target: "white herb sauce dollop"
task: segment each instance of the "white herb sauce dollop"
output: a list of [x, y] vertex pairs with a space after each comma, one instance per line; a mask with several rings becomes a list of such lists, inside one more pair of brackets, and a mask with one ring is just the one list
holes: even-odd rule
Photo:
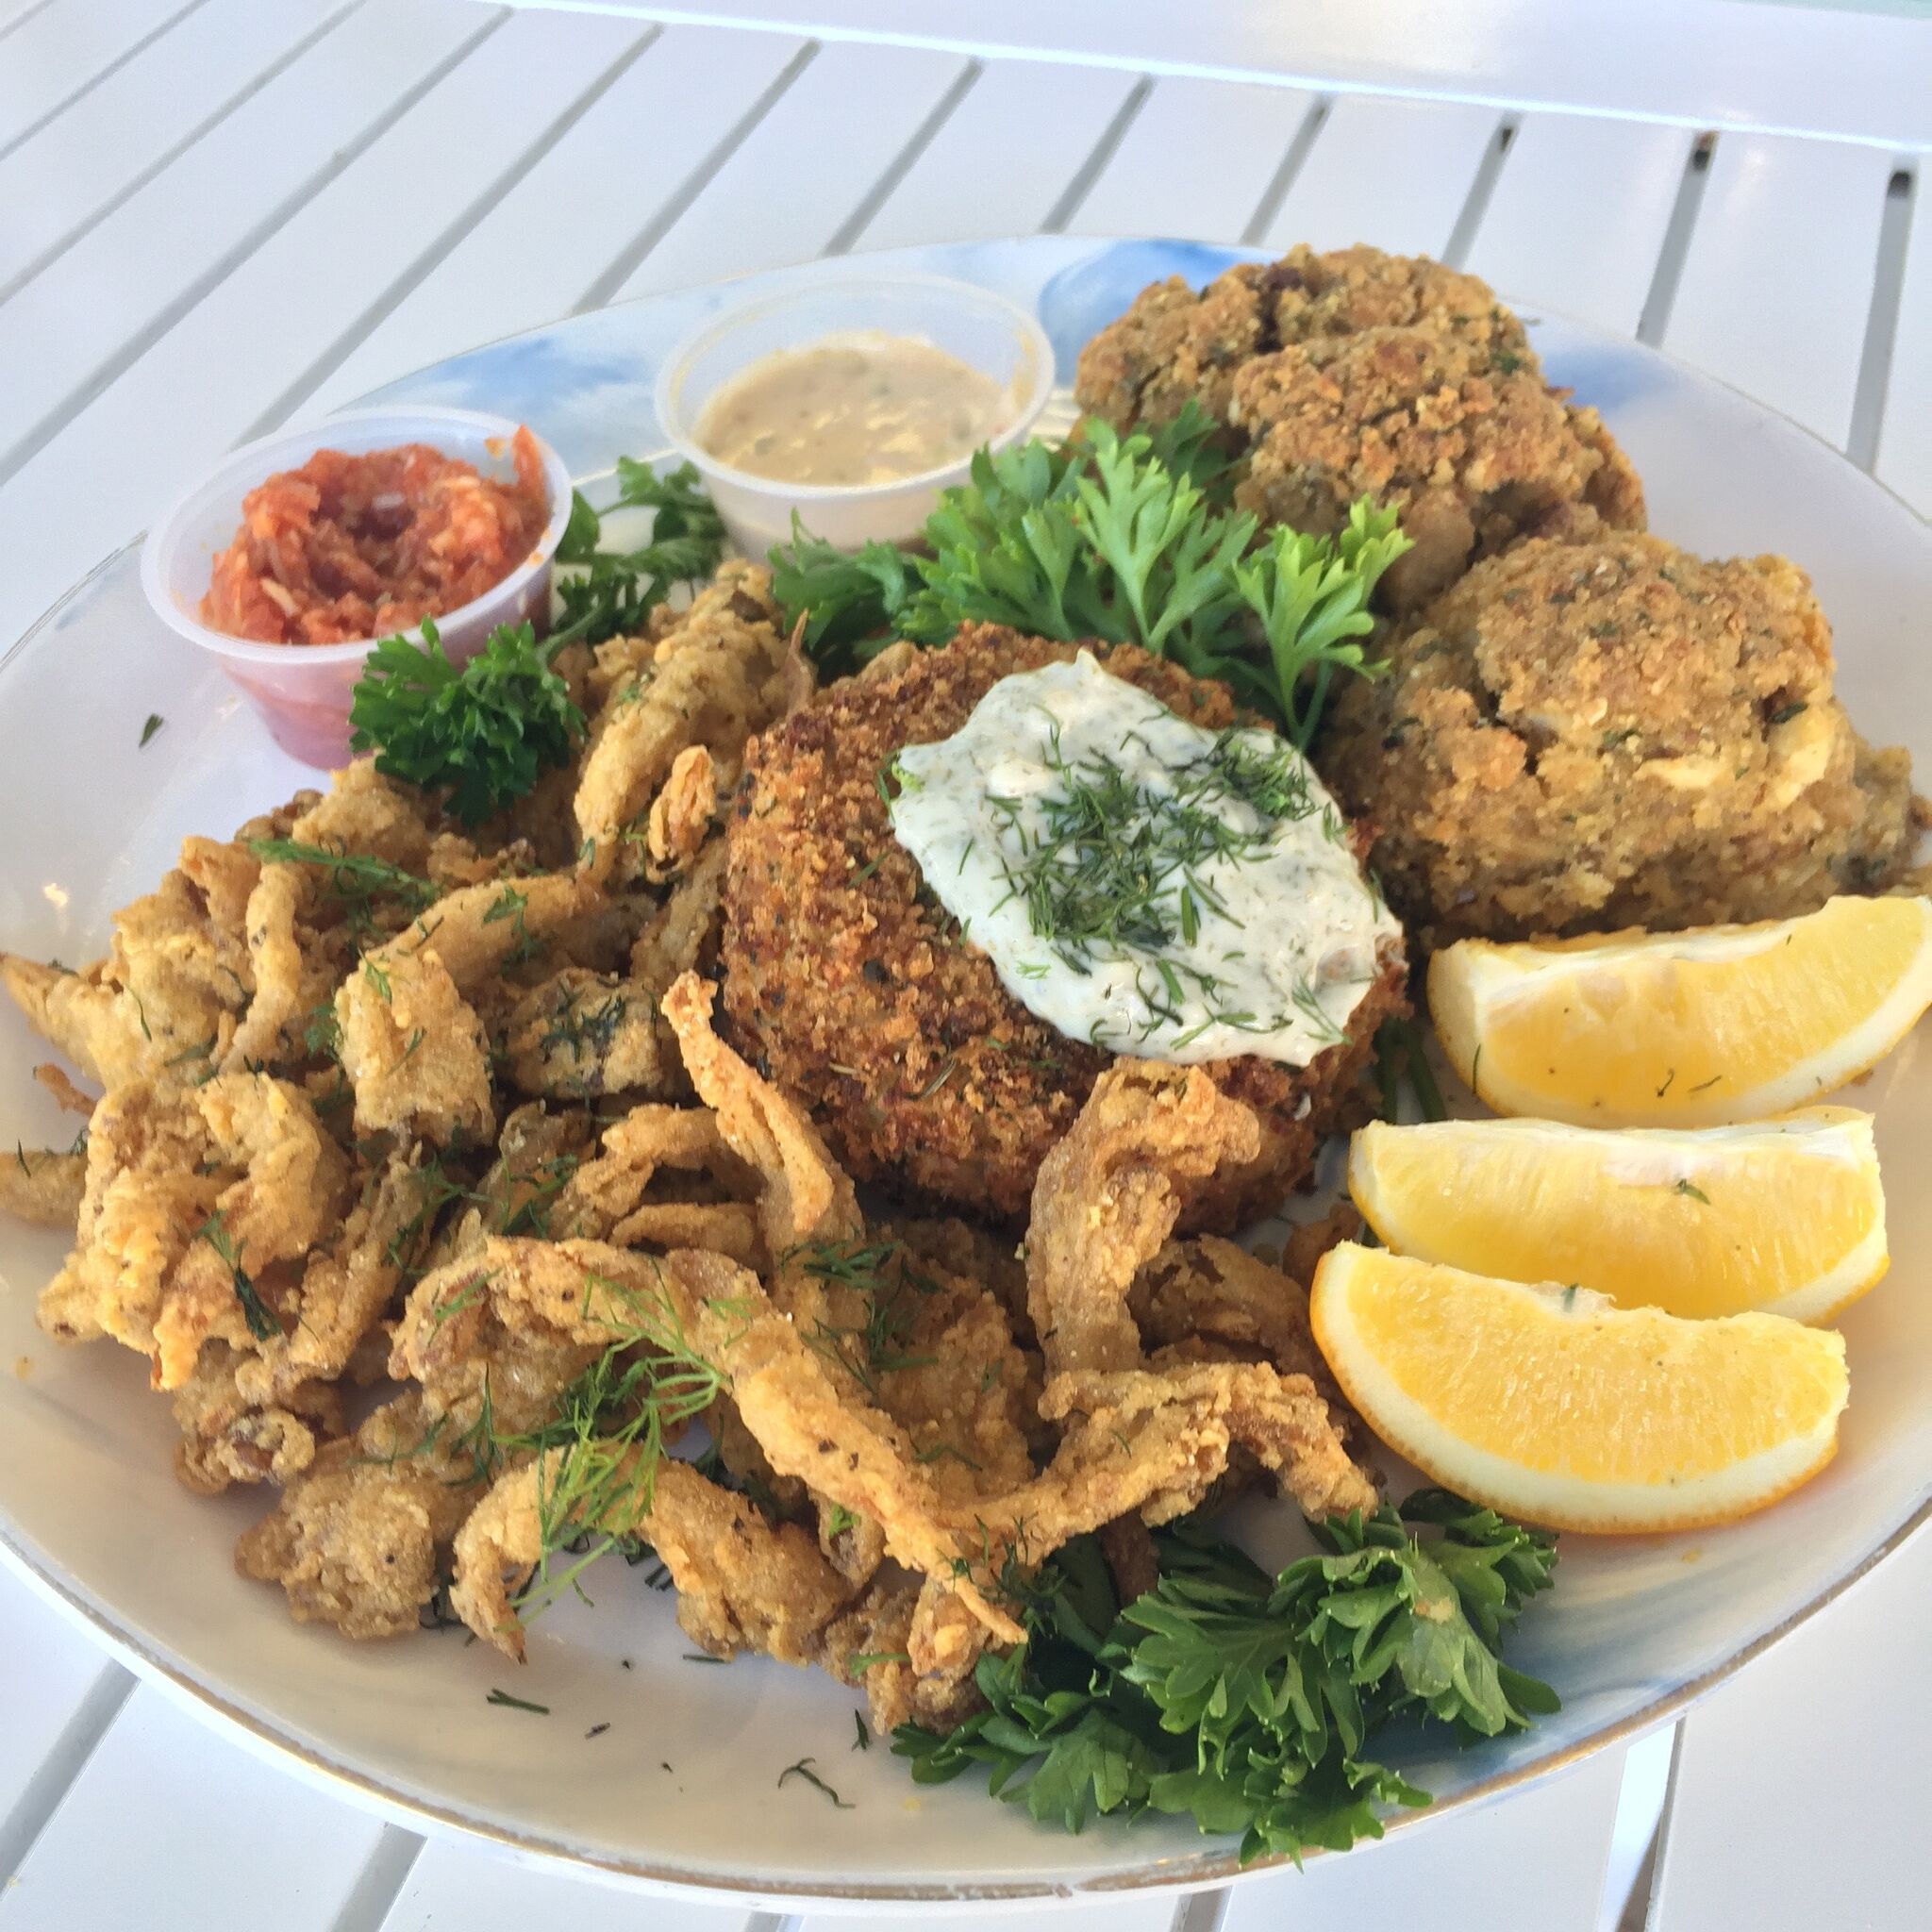
[[1378, 970], [1377, 949], [1401, 932], [1350, 854], [1342, 816], [1307, 764], [1287, 741], [1259, 728], [1213, 733], [1189, 723], [1082, 652], [1074, 659], [1001, 679], [950, 739], [906, 748], [893, 763], [892, 830], [967, 939], [985, 952], [1012, 996], [1064, 1035], [1133, 1056], [1190, 1064], [1249, 1054], [1301, 1067], [1339, 1041]]

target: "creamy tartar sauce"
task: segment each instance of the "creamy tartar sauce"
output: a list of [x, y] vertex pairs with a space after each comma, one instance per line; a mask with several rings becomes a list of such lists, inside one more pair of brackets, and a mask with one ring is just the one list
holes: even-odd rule
[[706, 405], [694, 432], [699, 445], [721, 461], [748, 474], [787, 483], [824, 486], [867, 485], [916, 475], [956, 461], [988, 441], [1008, 419], [1013, 399], [991, 376], [925, 341], [882, 332], [836, 338], [761, 358], [723, 387]]
[[1342, 817], [1301, 754], [1274, 733], [1246, 727], [1217, 734], [1190, 724], [1083, 653], [1074, 659], [1001, 679], [951, 738], [904, 749], [892, 764], [892, 829], [965, 937], [985, 952], [1012, 996], [1060, 1033], [1135, 1057], [1191, 1063], [1251, 1054], [1300, 1067], [1338, 1041], [1378, 970], [1378, 948], [1401, 931], [1353, 859]]

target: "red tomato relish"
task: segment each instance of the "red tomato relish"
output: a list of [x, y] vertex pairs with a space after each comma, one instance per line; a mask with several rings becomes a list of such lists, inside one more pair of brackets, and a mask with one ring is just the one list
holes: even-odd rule
[[199, 613], [203, 623], [227, 635], [268, 643], [325, 644], [367, 640], [412, 629], [425, 618], [444, 616], [491, 589], [529, 558], [550, 518], [541, 458], [527, 428], [518, 427], [510, 446], [515, 480], [505, 484], [484, 476], [471, 464], [419, 442], [357, 456], [324, 448], [299, 468], [273, 475], [242, 500], [242, 523], [229, 547], [218, 557]]

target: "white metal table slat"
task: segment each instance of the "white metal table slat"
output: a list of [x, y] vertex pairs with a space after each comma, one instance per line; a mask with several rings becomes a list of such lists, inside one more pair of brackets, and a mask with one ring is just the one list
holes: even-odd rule
[[[1625, 1753], [1609, 1749], [1571, 1771], [1476, 1810], [1405, 1825], [1365, 1857], [1318, 1856], [1302, 1872], [1235, 1887], [1220, 1932], [1291, 1932], [1291, 1928], [1426, 1923], [1430, 1932], [1586, 1932], [1595, 1924]], [[1524, 1848], [1534, 1846], [1533, 1870], [1525, 1870]]]
[[1932, 40], [1917, 18], [1885, 18], [1869, 8], [1763, 4], [1763, 0], [517, 0], [520, 5], [600, 8], [658, 16], [700, 17], [839, 38], [894, 39], [991, 58], [1014, 55], [1116, 68], [1489, 102], [1498, 109], [1532, 104], [1700, 126], [1717, 124], [1855, 138], [1885, 144], [1921, 138], [1932, 75]]
[[1442, 255], [1500, 121], [1494, 108], [1465, 104], [1425, 103], [1390, 97], [1345, 95], [1333, 102], [1318, 135], [1262, 239], [1266, 245], [1282, 250], [1300, 241], [1324, 250], [1366, 241], [1392, 253]]
[[1890, 381], [1874, 466], [1877, 476], [1925, 516], [1932, 519], [1932, 148], [1920, 160], [1898, 310], [1892, 344]]
[[[360, 8], [0, 307], [0, 480], [27, 453], [42, 428], [86, 391], [118, 373], [115, 362], [247, 254], [277, 214], [286, 219], [346, 152], [391, 122], [401, 103], [492, 21], [491, 14], [462, 0], [386, 0]], [[97, 553], [124, 540], [160, 506], [153, 481], [132, 516], [91, 530]], [[14, 630], [62, 588], [49, 574], [24, 601], [4, 602], [5, 625]]]
[[1530, 114], [1518, 125], [1465, 264], [1510, 299], [1532, 308], [1541, 305], [1628, 336], [1636, 333], [1695, 137], [1688, 128], [1573, 115]]
[[[381, 383], [447, 354], [455, 338], [481, 343], [542, 323], [569, 309], [643, 228], [702, 155], [721, 140], [795, 55], [802, 43], [775, 35], [746, 36], [724, 29], [680, 27], [667, 30], [625, 69], [558, 141], [358, 345], [300, 408], [305, 414], [341, 405]], [[676, 142], [665, 142], [660, 130], [675, 125]]]
[[1300, 90], [1170, 77], [1158, 80], [1084, 199], [1069, 213], [1067, 227], [1079, 234], [1177, 237], [1227, 243], [1243, 238], [1317, 97]]
[[[961, 58], [937, 52], [847, 42], [823, 47], [699, 191], [618, 288], [613, 299], [623, 299], [814, 258], [825, 251], [888, 169], [938, 109], [967, 66]], [[793, 192], [792, 174], [802, 154], [810, 156], [809, 192]]]
[[46, 9], [28, 18], [8, 36], [0, 61], [0, 152], [72, 99], [199, 0], [55, 0]]
[[1924, 1746], [1932, 1725], [1932, 1674], [1924, 1667], [1923, 1634], [1932, 1614], [1932, 1535], [1923, 1531], [1838, 1603], [1796, 1631], [1686, 1715], [1654, 1898], [1651, 1932], [1704, 1932], [1709, 1927], [1750, 1927], [1752, 1932], [1912, 1931], [1926, 1924], [1925, 1820], [1932, 1807], [1932, 1762]]
[[379, 1922], [379, 1932], [744, 1932], [751, 1914], [746, 1907], [640, 1896], [636, 1891], [452, 1840], [431, 1838], [425, 1844], [392, 1905]]
[[1132, 75], [1105, 70], [1051, 68], [1032, 63], [991, 62], [986, 66], [861, 232], [854, 245], [871, 250], [926, 242], [983, 239], [1034, 231], [1042, 225], [1123, 108], [1135, 85]]
[[344, 8], [344, 0], [208, 0], [0, 161], [0, 293], [15, 284], [59, 242], [122, 192], [305, 38]]
[[30, 1588], [0, 1564], [0, 1654], [9, 1660], [5, 1678], [5, 1723], [0, 1724], [0, 1885], [30, 1834], [40, 1800], [58, 1795], [35, 1789], [45, 1779], [60, 1775], [51, 1758], [96, 1687], [125, 1676], [92, 1641], [36, 1597]]
[[[491, 171], [516, 174], [544, 128], [577, 102], [635, 27], [610, 17], [514, 13], [272, 236], [65, 428], [55, 446], [33, 457], [0, 488], [0, 525], [14, 531], [25, 565], [0, 591], [0, 633], [10, 634], [105, 552], [138, 529], [170, 493], [305, 388], [303, 374], [338, 345], [360, 338], [372, 291], [417, 272], [425, 253], [463, 224]], [[506, 141], [478, 167], [479, 130], [520, 129], [524, 150]], [[58, 477], [81, 474], [92, 479], [84, 500], [58, 487]]]
[[240, 1747], [207, 1732], [200, 1720], [150, 1686], [141, 1686], [94, 1751], [0, 1897], [0, 1928], [13, 1932], [203, 1932], [210, 1923], [272, 1925], [275, 1932], [330, 1932], [385, 1828], [378, 1819], [291, 1776], [269, 1783], [261, 1763]]
[[1791, 138], [1726, 135], [1718, 142], [1662, 343], [1668, 350], [1709, 370], [1841, 447], [1846, 442], [1868, 319], [1886, 190], [1894, 163], [1884, 150]]

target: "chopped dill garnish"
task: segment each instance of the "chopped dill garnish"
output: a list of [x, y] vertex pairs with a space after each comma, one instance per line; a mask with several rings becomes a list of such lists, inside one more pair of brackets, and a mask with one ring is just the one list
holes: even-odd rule
[[856, 1733], [855, 1741], [851, 1748], [855, 1750], [865, 1751], [871, 1748], [871, 1736], [862, 1715], [855, 1710], [853, 1714]]
[[628, 1009], [628, 1001], [623, 990], [613, 990], [603, 999], [591, 1005], [587, 990], [575, 984], [566, 984], [559, 993], [539, 1043], [541, 1052], [547, 1058], [556, 1050], [567, 1049], [574, 1064], [580, 1064], [587, 1058], [599, 1062], [610, 1050]]
[[249, 1331], [258, 1341], [281, 1340], [283, 1331], [278, 1321], [261, 1298], [252, 1279], [242, 1267], [238, 1248], [225, 1224], [225, 1211], [217, 1208], [197, 1230], [194, 1239], [207, 1241], [224, 1266], [229, 1270], [233, 1290]]
[[138, 748], [144, 748], [163, 726], [165, 721], [161, 714], [149, 714], [144, 724], [140, 737]]
[[[636, 1530], [651, 1508], [656, 1472], [669, 1440], [728, 1390], [728, 1378], [695, 1353], [667, 1291], [643, 1292], [587, 1271], [580, 1316], [609, 1330], [612, 1342], [557, 1397], [549, 1419], [536, 1429], [498, 1442], [501, 1453], [563, 1451], [556, 1462], [541, 1459], [537, 1505], [542, 1555], [518, 1606], [520, 1615], [533, 1615], [576, 1583], [583, 1571]], [[587, 1535], [590, 1542], [567, 1568], [555, 1569], [552, 1559]]]
[[399, 908], [406, 922], [420, 915], [441, 896], [442, 889], [433, 882], [377, 857], [285, 839], [252, 840], [247, 849], [262, 864], [300, 864], [318, 870], [322, 890], [341, 906], [352, 938], [359, 943], [375, 932], [375, 908], [385, 904]]
[[780, 1267], [795, 1266], [818, 1280], [858, 1293], [866, 1303], [866, 1318], [855, 1326], [816, 1319], [806, 1340], [812, 1349], [845, 1372], [868, 1395], [877, 1398], [879, 1374], [932, 1364], [938, 1357], [906, 1354], [917, 1309], [917, 1297], [936, 1293], [939, 1284], [911, 1266], [906, 1249], [897, 1241], [807, 1242], [780, 1256]]
[[489, 1705], [517, 1709], [537, 1714], [551, 1715], [550, 1707], [520, 1698], [499, 1689], [491, 1688], [485, 1701]]
[[816, 1762], [815, 1757], [808, 1756], [800, 1759], [781, 1772], [776, 1784], [781, 1789], [789, 1779], [794, 1776], [801, 1777], [827, 1796], [837, 1809], [856, 1809], [855, 1804], [845, 1800], [812, 1768]]

